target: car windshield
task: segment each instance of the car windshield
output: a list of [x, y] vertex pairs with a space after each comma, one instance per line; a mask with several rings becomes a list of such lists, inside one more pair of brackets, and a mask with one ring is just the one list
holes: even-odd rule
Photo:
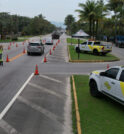
[[40, 44], [38, 43], [31, 43], [28, 45], [33, 46], [40, 46]]
[[94, 42], [94, 45], [101, 45], [101, 43], [99, 42]]

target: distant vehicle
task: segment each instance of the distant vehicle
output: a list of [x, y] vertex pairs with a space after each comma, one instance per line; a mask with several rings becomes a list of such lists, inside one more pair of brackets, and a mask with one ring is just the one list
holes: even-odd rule
[[95, 55], [96, 55], [100, 54], [105, 55], [110, 52], [112, 51], [112, 44], [111, 44], [107, 42], [93, 41], [87, 41], [85, 42], [84, 42], [80, 44], [79, 43], [79, 47], [77, 44], [75, 47], [76, 52], [81, 52], [82, 51], [86, 52], [90, 52], [94, 54]]
[[60, 33], [56, 31], [55, 30], [52, 34], [52, 39], [59, 39], [60, 37]]
[[124, 105], [124, 66], [114, 66], [107, 70], [100, 70], [94, 71], [90, 74], [89, 81], [90, 91], [91, 95], [95, 97], [99, 97], [101, 94], [101, 93], [119, 102]]
[[53, 41], [52, 38], [46, 38], [45, 40], [45, 44], [48, 45], [53, 45]]
[[44, 52], [44, 46], [41, 42], [41, 41], [37, 42], [30, 42], [27, 47], [27, 54], [30, 55], [34, 53], [42, 55]]
[[116, 36], [115, 40], [115, 44], [116, 46], [122, 48], [120, 47], [124, 47], [124, 36]]

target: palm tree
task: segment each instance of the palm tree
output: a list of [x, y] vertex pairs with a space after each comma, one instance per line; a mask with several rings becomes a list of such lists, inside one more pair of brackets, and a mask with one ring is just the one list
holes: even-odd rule
[[81, 10], [77, 10], [75, 11], [80, 13], [79, 14], [80, 19], [85, 20], [87, 21], [88, 19], [89, 23], [89, 34], [92, 36], [93, 33], [92, 32], [93, 21], [96, 13], [95, 12], [96, 8], [96, 4], [95, 1], [92, 1], [88, 0], [85, 4], [83, 3], [79, 3], [79, 8], [80, 6]]

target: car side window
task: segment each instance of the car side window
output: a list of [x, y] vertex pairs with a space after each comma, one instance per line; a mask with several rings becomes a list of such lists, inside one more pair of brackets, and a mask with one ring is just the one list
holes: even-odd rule
[[113, 79], [116, 79], [117, 75], [119, 71], [119, 69], [117, 68], [112, 68], [110, 69], [105, 72], [105, 76]]
[[124, 82], [124, 69], [122, 72], [119, 80], [123, 82]]
[[92, 42], [88, 42], [88, 45], [92, 45]]
[[85, 45], [88, 44], [86, 43], [88, 42], [84, 42], [80, 44]]

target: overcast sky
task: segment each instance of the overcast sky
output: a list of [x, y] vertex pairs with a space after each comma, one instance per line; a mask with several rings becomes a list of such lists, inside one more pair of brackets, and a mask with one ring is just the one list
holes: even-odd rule
[[75, 12], [75, 9], [78, 9], [78, 3], [81, 3], [87, 1], [85, 0], [0, 0], [0, 12], [10, 12], [12, 14], [17, 14], [19, 15], [33, 17], [39, 15], [41, 13], [50, 21], [64, 22], [65, 17], [69, 14], [73, 14], [76, 18], [78, 15], [79, 14]]

